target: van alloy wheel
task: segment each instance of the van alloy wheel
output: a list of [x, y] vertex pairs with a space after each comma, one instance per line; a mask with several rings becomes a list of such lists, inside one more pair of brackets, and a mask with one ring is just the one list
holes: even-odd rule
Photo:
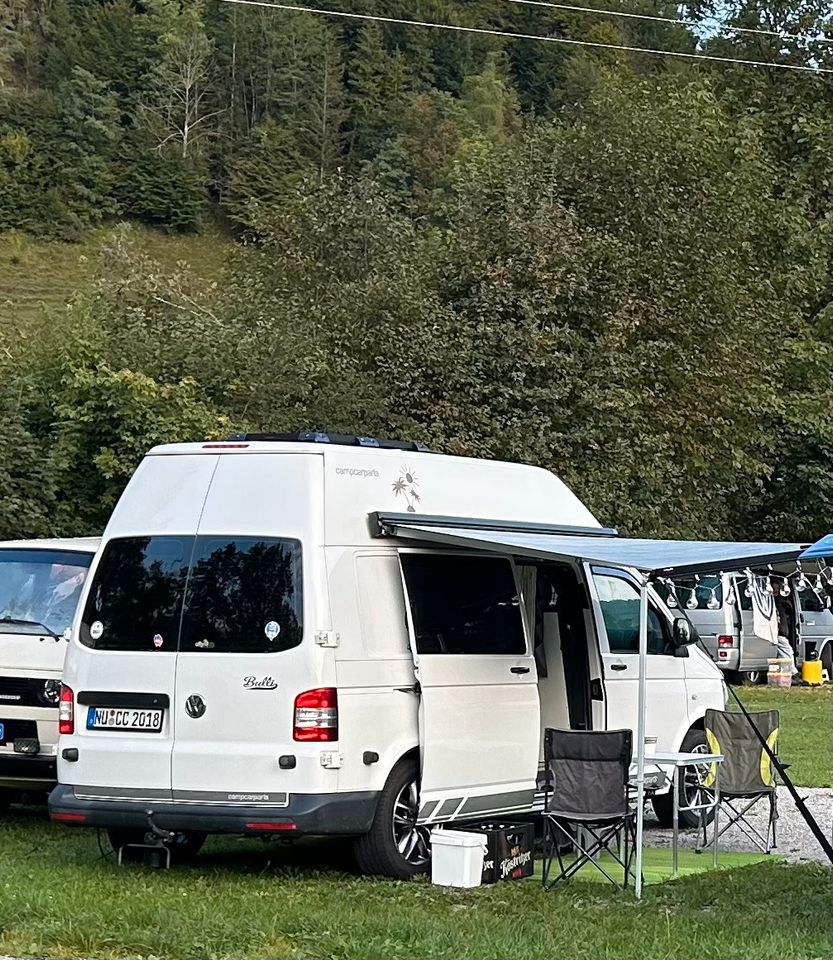
[[430, 860], [429, 829], [417, 825], [419, 806], [419, 766], [417, 757], [412, 753], [394, 766], [380, 794], [373, 820], [368, 832], [354, 839], [354, 852], [357, 865], [363, 874], [388, 877], [399, 880], [406, 880], [429, 869]]
[[[680, 804], [687, 806], [707, 802], [709, 796], [703, 794], [702, 787], [703, 781], [708, 771], [702, 766], [683, 767], [680, 794]], [[709, 753], [709, 746], [703, 742], [693, 747], [688, 753], [703, 754]]]
[[[705, 775], [705, 769], [698, 767], [687, 767], [675, 771], [680, 787], [679, 800], [681, 805], [698, 803], [702, 788], [702, 779]], [[671, 791], [652, 798], [652, 805], [662, 827], [669, 828], [673, 825], [673, 799]], [[695, 728], [688, 731], [679, 748], [682, 753], [710, 753], [703, 729]], [[679, 815], [679, 827], [690, 829], [698, 828], [701, 824], [698, 812], [682, 811]], [[712, 823], [713, 812], [709, 811], [706, 816], [706, 823]]]
[[403, 786], [396, 798], [393, 807], [393, 820], [392, 825], [394, 841], [402, 857], [412, 866], [423, 866], [430, 858], [429, 828], [416, 825], [419, 809], [419, 795], [417, 781], [411, 781]]

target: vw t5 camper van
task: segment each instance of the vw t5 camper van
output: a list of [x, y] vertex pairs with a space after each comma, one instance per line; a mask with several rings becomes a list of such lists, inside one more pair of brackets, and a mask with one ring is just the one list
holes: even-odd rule
[[[77, 615], [61, 692], [59, 782], [49, 801], [52, 818], [71, 825], [105, 827], [115, 848], [142, 840], [147, 833], [168, 839], [175, 852], [193, 853], [211, 831], [288, 838], [307, 834], [352, 836], [359, 865], [366, 872], [404, 878], [426, 868], [430, 825], [533, 811], [545, 728], [636, 728], [640, 587], [628, 570], [520, 556], [491, 544], [452, 544], [432, 532], [437, 524], [481, 531], [553, 529], [578, 536], [610, 534], [555, 475], [537, 467], [433, 454], [416, 445], [352, 438], [259, 436], [223, 442], [161, 446], [150, 451], [130, 481], [110, 518]], [[681, 646], [678, 617], [650, 590], [647, 736], [655, 737], [658, 750], [698, 749], [706, 708], [725, 706], [721, 673], [697, 647]], [[391, 532], [388, 515], [413, 522], [413, 535]]]
[[18, 792], [40, 792], [45, 795], [55, 785], [58, 703], [68, 634], [87, 573], [98, 544], [98, 539], [68, 539], [0, 542], [0, 807], [4, 807]]

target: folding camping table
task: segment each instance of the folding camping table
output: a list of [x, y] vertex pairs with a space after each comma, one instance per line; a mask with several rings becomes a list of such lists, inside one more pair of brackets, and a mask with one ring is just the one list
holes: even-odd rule
[[[709, 810], [714, 810], [712, 848], [713, 866], [717, 868], [718, 862], [719, 810], [720, 798], [719, 779], [720, 765], [725, 757], [721, 754], [703, 753], [656, 752], [645, 759], [661, 767], [670, 767], [672, 772], [673, 814], [672, 853], [672, 879], [678, 875], [679, 845], [679, 812], [698, 811], [704, 818]], [[715, 782], [713, 788], [712, 798], [705, 802], [680, 805], [678, 770], [687, 767], [706, 767], [715, 764]]]

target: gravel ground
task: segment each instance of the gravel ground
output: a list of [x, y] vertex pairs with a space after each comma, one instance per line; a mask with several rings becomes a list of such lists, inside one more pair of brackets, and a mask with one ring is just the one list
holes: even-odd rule
[[[826, 856], [796, 807], [786, 787], [777, 787], [778, 820], [776, 827], [777, 845], [774, 850], [791, 861], [815, 860], [828, 863]], [[798, 788], [799, 796], [805, 799], [808, 808], [828, 838], [833, 839], [833, 790], [829, 788]], [[645, 845], [660, 847], [672, 845], [672, 830], [661, 828], [648, 804], [645, 820]], [[720, 837], [720, 849], [738, 851], [755, 851], [754, 845], [736, 825]], [[764, 833], [768, 814], [768, 804], [764, 801], [757, 805], [749, 815], [750, 820]], [[694, 847], [696, 840], [696, 831], [686, 831], [680, 833], [680, 847]]]

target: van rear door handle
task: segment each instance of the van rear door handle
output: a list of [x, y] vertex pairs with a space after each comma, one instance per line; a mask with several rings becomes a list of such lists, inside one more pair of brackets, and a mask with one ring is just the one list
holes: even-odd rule
[[529, 667], [521, 666], [514, 666], [510, 668], [510, 672], [514, 674], [527, 674], [531, 671]]
[[627, 665], [623, 663], [614, 663], [616, 664], [611, 664], [610, 669], [614, 671], [623, 671], [627, 669]]

